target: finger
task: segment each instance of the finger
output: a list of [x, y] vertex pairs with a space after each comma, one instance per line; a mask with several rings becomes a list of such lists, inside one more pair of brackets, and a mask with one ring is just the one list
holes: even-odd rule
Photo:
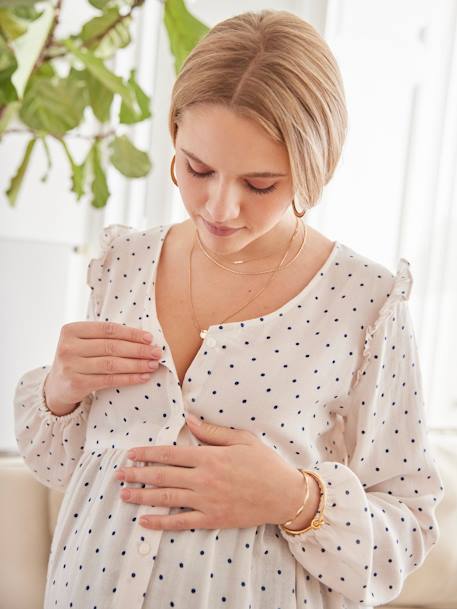
[[[155, 372], [154, 370], [150, 370], [146, 373], [114, 374], [77, 374], [76, 377], [80, 387], [89, 387], [91, 391], [97, 391], [108, 388], [113, 388], [130, 386], [147, 383]], [[148, 376], [143, 378], [143, 375], [147, 375]]]
[[149, 345], [141, 343], [115, 339], [96, 338], [91, 340], [83, 339], [76, 337], [70, 343], [74, 345], [73, 352], [83, 357], [109, 356], [126, 358], [145, 359], [151, 358], [160, 359], [163, 353], [162, 348], [157, 345]]
[[113, 322], [81, 321], [83, 322], [72, 322], [64, 325], [61, 331], [70, 333], [81, 338], [104, 338], [124, 340], [134, 342], [143, 343], [152, 343], [151, 339], [147, 338], [150, 334], [138, 328]]
[[184, 530], [204, 528], [216, 528], [214, 527], [209, 527], [206, 515], [200, 511], [195, 510], [191, 511], [169, 515], [152, 515], [142, 516], [139, 521], [141, 526], [151, 529], [170, 530]]
[[215, 449], [221, 451], [224, 447], [202, 446], [191, 446], [160, 445], [156, 446], [134, 447], [134, 457], [129, 457], [134, 461], [140, 461], [162, 463], [176, 465], [196, 467], [214, 456]]
[[[112, 376], [131, 374], [139, 374], [155, 372], [160, 365], [157, 358], [145, 359], [133, 359], [117, 357], [74, 357], [73, 366], [78, 373], [87, 375]], [[110, 381], [110, 386], [117, 386]]]
[[196, 493], [187, 489], [172, 488], [148, 489], [124, 488], [120, 493], [120, 497], [123, 502], [141, 505], [146, 505], [154, 507], [158, 506], [171, 507], [194, 507], [194, 502], [196, 498]]
[[171, 487], [195, 490], [195, 473], [196, 469], [191, 467], [167, 466], [152, 465], [143, 467], [132, 467], [124, 466], [116, 475], [116, 479], [131, 483], [143, 483], [152, 484], [159, 487]]

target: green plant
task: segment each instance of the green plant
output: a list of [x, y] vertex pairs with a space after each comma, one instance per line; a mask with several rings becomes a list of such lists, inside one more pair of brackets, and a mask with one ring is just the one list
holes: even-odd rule
[[[64, 0], [45, 1], [27, 0], [0, 0], [0, 140], [19, 132], [30, 134], [21, 162], [6, 191], [10, 206], [15, 204], [35, 146], [38, 140], [44, 148], [48, 164], [47, 171], [41, 179], [45, 182], [53, 165], [47, 139], [54, 137], [61, 145], [71, 168], [71, 189], [78, 201], [90, 189], [92, 207], [104, 207], [110, 195], [106, 175], [107, 164], [111, 163], [119, 172], [128, 178], [145, 177], [151, 169], [152, 163], [147, 152], [137, 148], [126, 133], [121, 133], [122, 127], [142, 122], [151, 118], [150, 98], [137, 81], [135, 65], [131, 67], [128, 79], [124, 79], [109, 68], [106, 62], [131, 43], [130, 27], [134, 10], [140, 10], [146, 0], [87, 0], [99, 12], [83, 25], [77, 33], [65, 38], [56, 37]], [[189, 13], [183, 0], [163, 0], [163, 16], [176, 74], [188, 54], [209, 28]], [[76, 161], [68, 143], [72, 137], [88, 139], [88, 150], [80, 163]], [[99, 126], [96, 134], [84, 136], [76, 131], [87, 119], [87, 112], [91, 112]]]

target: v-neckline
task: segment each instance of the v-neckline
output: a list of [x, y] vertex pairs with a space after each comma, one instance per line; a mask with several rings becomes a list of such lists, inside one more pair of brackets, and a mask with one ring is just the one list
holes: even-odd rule
[[149, 294], [151, 298], [150, 312], [154, 325], [160, 336], [154, 336], [154, 329], [152, 329], [154, 344], [160, 347], [164, 350], [163, 358], [158, 361], [167, 367], [174, 375], [176, 381], [182, 392], [190, 371], [203, 348], [206, 347], [206, 341], [209, 331], [203, 340], [198, 350], [184, 374], [182, 385], [179, 380], [176, 366], [170, 346], [166, 338], [159, 319], [157, 307], [156, 289], [157, 275], [161, 256], [163, 249], [164, 243], [169, 231], [174, 224], [171, 223], [167, 225], [160, 225], [161, 238], [159, 238], [158, 247], [155, 253], [152, 269], [147, 285], [146, 303]]

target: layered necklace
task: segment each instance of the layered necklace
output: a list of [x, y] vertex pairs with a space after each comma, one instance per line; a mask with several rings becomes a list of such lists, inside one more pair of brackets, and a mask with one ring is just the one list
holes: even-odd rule
[[[296, 223], [295, 228], [289, 240], [279, 265], [271, 269], [254, 272], [241, 272], [226, 266], [222, 264], [212, 256], [206, 249], [202, 243], [197, 229], [195, 227], [194, 237], [191, 251], [189, 257], [189, 288], [192, 316], [194, 325], [198, 331], [201, 338], [204, 339], [209, 329], [201, 328], [196, 318], [192, 295], [192, 284], [191, 261], [196, 241], [198, 241], [200, 247], [204, 254], [215, 264], [221, 268], [235, 274], [244, 275], [252, 275], [271, 274], [266, 283], [258, 292], [238, 309], [230, 314], [218, 323], [223, 323], [246, 307], [263, 293], [271, 283], [279, 271], [285, 269], [293, 263], [302, 251], [308, 236], [307, 224], [303, 225], [296, 217]], [[298, 231], [299, 225], [304, 227], [302, 243], [297, 253], [287, 264], [282, 265], [290, 250], [294, 238]], [[240, 265], [245, 263], [270, 257], [275, 254], [271, 254], [257, 258], [233, 261], [232, 264]]]

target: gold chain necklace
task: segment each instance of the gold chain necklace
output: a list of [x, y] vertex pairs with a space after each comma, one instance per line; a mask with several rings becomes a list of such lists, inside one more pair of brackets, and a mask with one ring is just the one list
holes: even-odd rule
[[[244, 275], [249, 275], [253, 276], [258, 275], [269, 273], [279, 269], [280, 270], [287, 268], [291, 264], [292, 264], [302, 251], [306, 241], [308, 231], [307, 229], [307, 225], [304, 225], [304, 235], [302, 243], [299, 250], [293, 258], [285, 265], [281, 268], [281, 262], [279, 266], [272, 269], [268, 269], [264, 271], [256, 272], [240, 272], [225, 266], [220, 263], [209, 254], [204, 247], [201, 241], [198, 231], [196, 233], [197, 238], [200, 246], [205, 255], [213, 262], [220, 267], [231, 272], [235, 274]], [[294, 237], [298, 230], [299, 222], [297, 218], [295, 229], [290, 241], [289, 245]]]
[[[286, 268], [293, 260], [295, 260], [298, 254], [288, 263], [283, 267], [280, 266], [287, 256], [291, 246], [293, 237], [296, 232], [298, 224], [297, 224], [294, 232], [290, 238], [287, 247], [279, 265], [279, 266], [273, 269], [271, 277], [268, 280], [265, 286], [252, 298], [236, 311], [228, 316], [220, 322], [221, 324], [228, 320], [231, 317], [235, 315], [249, 304], [262, 293], [263, 293], [270, 284], [276, 275], [282, 268]], [[196, 319], [192, 296], [192, 284], [191, 261], [196, 239], [197, 229], [195, 229], [194, 238], [192, 247], [189, 258], [189, 288], [190, 298], [192, 317], [194, 325], [199, 332], [200, 337], [204, 339], [209, 329], [201, 329]], [[304, 238], [298, 253], [302, 250], [308, 234], [305, 226]]]
[[[238, 260], [230, 261], [230, 264], [242, 264], [248, 262], [259, 260], [271, 257], [271, 256], [276, 255], [277, 252], [274, 252], [261, 257], [253, 258], [242, 260]], [[208, 257], [210, 257], [203, 245], [201, 241], [199, 233], [197, 233], [197, 235], [201, 249], [203, 250]], [[298, 227], [298, 217], [296, 220], [296, 230]], [[211, 259], [215, 261], [214, 257], [209, 259]]]

